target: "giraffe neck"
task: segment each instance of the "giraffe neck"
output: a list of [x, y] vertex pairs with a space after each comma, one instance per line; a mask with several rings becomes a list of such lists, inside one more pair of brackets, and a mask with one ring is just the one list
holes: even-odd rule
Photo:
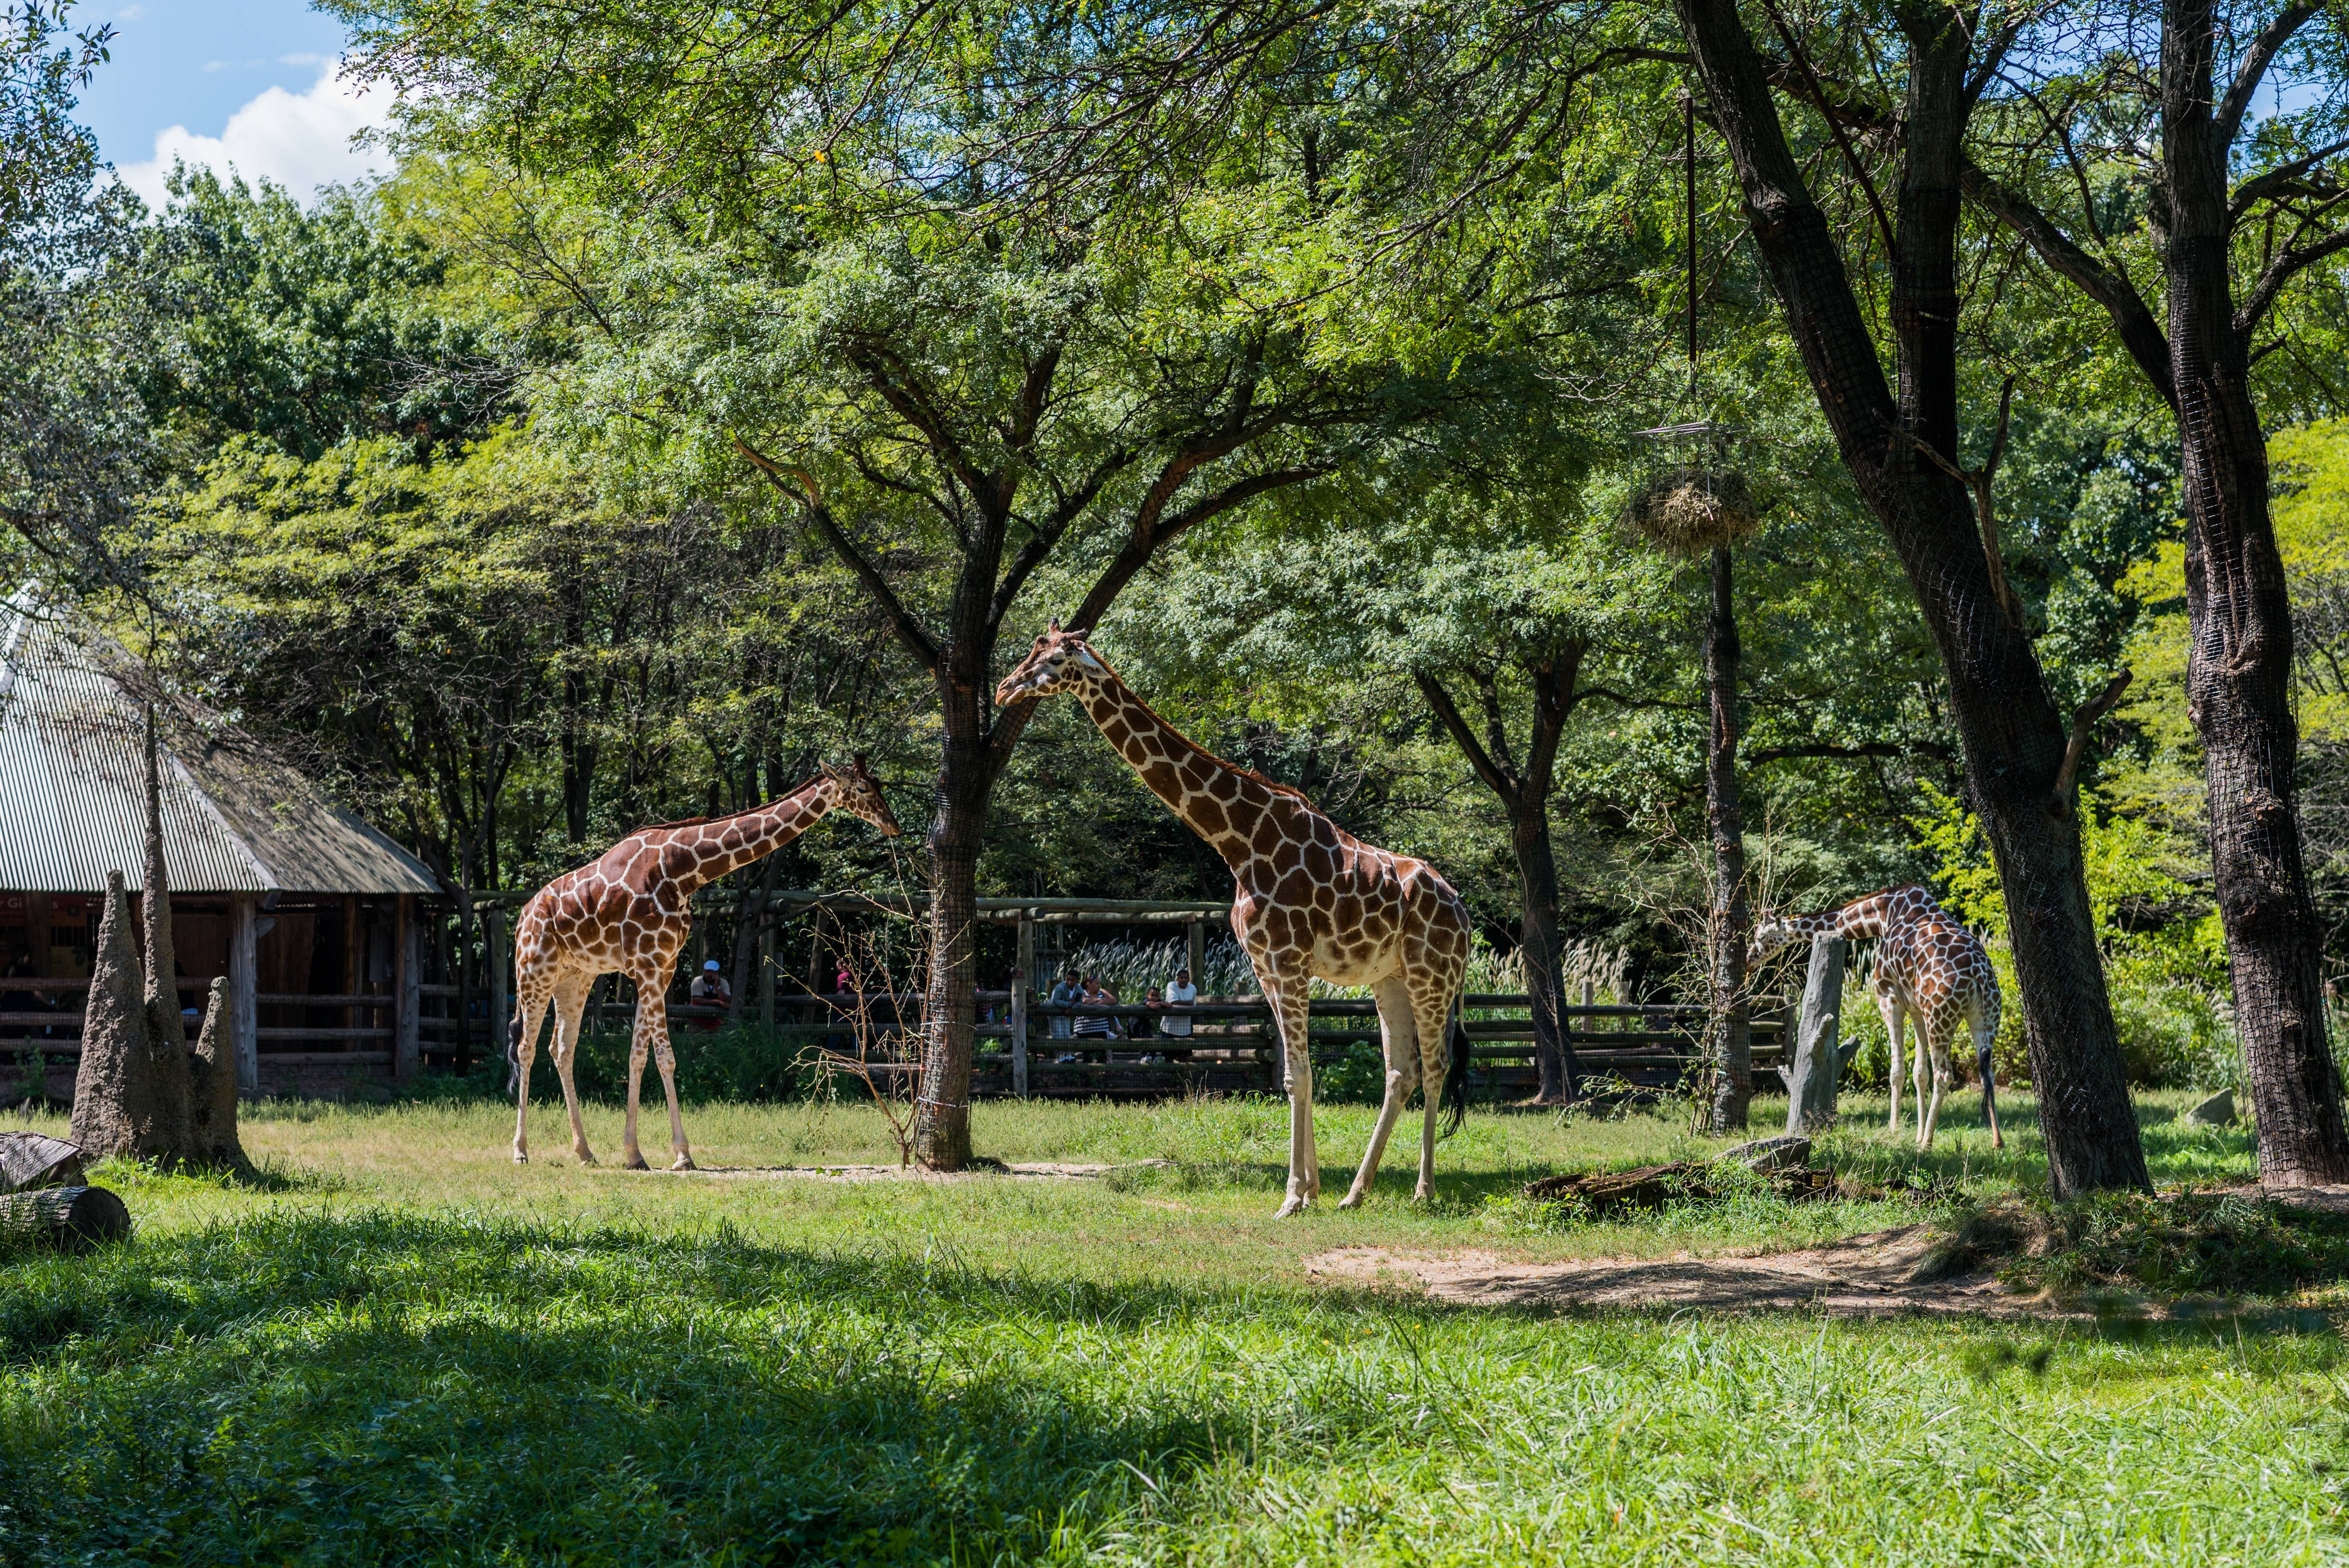
[[[1254, 858], [1257, 827], [1286, 798], [1191, 741], [1146, 706], [1115, 675], [1097, 676], [1078, 693], [1091, 717], [1140, 779], [1174, 814], [1219, 853], [1237, 872]], [[1198, 786], [1200, 766], [1229, 779], [1232, 788], [1214, 796]]]
[[1825, 934], [1846, 938], [1879, 938], [1887, 929], [1887, 899], [1879, 894], [1824, 913], [1808, 917], [1804, 923], [1807, 934]]
[[820, 779], [779, 799], [743, 812], [673, 831], [664, 868], [672, 885], [685, 895], [772, 852], [802, 834], [836, 803], [836, 788], [829, 779]]

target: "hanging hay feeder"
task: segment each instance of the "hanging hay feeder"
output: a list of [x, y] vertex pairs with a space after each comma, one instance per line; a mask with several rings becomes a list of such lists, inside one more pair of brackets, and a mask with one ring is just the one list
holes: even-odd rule
[[1630, 497], [1626, 520], [1651, 545], [1674, 556], [1691, 557], [1738, 544], [1759, 527], [1759, 510], [1743, 472], [1730, 460], [1730, 448], [1741, 438], [1735, 428], [1702, 422], [1636, 432], [1652, 454], [1649, 476]]

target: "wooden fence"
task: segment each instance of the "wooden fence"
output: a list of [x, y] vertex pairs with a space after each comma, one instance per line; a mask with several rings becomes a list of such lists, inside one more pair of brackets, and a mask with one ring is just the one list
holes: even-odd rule
[[[1268, 1006], [1258, 996], [1206, 996], [1187, 1007], [1022, 1003], [1010, 991], [980, 990], [973, 1090], [977, 1097], [1149, 1099], [1198, 1092], [1270, 1092], [1279, 1088], [1279, 1052]], [[1664, 1005], [1606, 1006], [1585, 1003], [1563, 1007], [1578, 1073], [1657, 1088], [1676, 1084], [1696, 1060], [1702, 1008]], [[884, 1074], [913, 1071], [923, 1001], [918, 994], [781, 995], [771, 1003], [773, 1036], [831, 1053], [845, 1071], [862, 1049], [866, 1068]], [[1486, 1098], [1529, 1092], [1537, 1082], [1531, 1000], [1524, 995], [1471, 994], [1464, 998], [1464, 1025], [1472, 1043], [1472, 1089]], [[1309, 1005], [1309, 1031], [1316, 1067], [1341, 1064], [1358, 1044], [1376, 1046], [1381, 1037], [1373, 1002], [1328, 998]], [[1768, 997], [1755, 1006], [1750, 1028], [1757, 1086], [1776, 1087], [1775, 1072], [1791, 1038], [1792, 1013], [1784, 1000]], [[672, 1006], [667, 1011], [679, 1047], [680, 1072], [689, 1071], [690, 1036], [676, 1026], [725, 1016], [719, 1008]], [[616, 1000], [591, 1007], [590, 1028], [628, 1029], [634, 1017], [634, 1004]], [[1109, 1019], [1128, 1033], [1113, 1039], [1078, 1034], [1078, 1021]], [[1165, 1035], [1164, 1021], [1188, 1016], [1194, 1030], [1188, 1037]]]
[[[982, 989], [973, 1089], [978, 1097], [1149, 1099], [1192, 1093], [1273, 1092], [1279, 1087], [1279, 1052], [1268, 1006], [1259, 996], [1206, 996], [1187, 1007], [1054, 1006]], [[393, 1077], [398, 1031], [395, 995], [260, 995], [260, 1006], [336, 1011], [339, 1022], [259, 1027], [262, 1092], [336, 1092], [360, 1079]], [[1578, 1073], [1659, 1088], [1676, 1083], [1695, 1061], [1702, 1009], [1669, 1005], [1605, 1006], [1585, 1003], [1563, 1008]], [[911, 1071], [922, 1006], [919, 995], [777, 995], [764, 1011], [777, 1041], [824, 1052], [846, 1071], [863, 1049], [868, 1069], [884, 1075]], [[1472, 1089], [1484, 1099], [1527, 1093], [1536, 1082], [1530, 999], [1523, 995], [1471, 995], [1464, 998], [1464, 1024], [1472, 1043]], [[456, 986], [413, 984], [410, 1006], [421, 1057], [445, 1067], [502, 1053], [504, 1029], [480, 1016], [460, 1032]], [[79, 1055], [80, 1007], [63, 1006], [47, 1013], [0, 1012], [0, 1056], [38, 1048], [67, 1088]], [[1381, 1039], [1374, 1004], [1366, 1000], [1320, 999], [1309, 1004], [1309, 1032], [1317, 1068], [1343, 1063], [1353, 1047]], [[1770, 998], [1754, 1007], [1751, 1035], [1757, 1085], [1772, 1085], [1792, 1034], [1788, 1005]], [[690, 1075], [694, 1025], [729, 1016], [727, 1009], [672, 1003], [666, 1010], [684, 1074]], [[632, 999], [591, 1003], [588, 1027], [626, 1032], [636, 1013]], [[88, 992], [87, 979], [32, 983], [65, 1002]], [[1112, 1038], [1075, 1032], [1083, 1019], [1107, 1020], [1123, 1033]], [[210, 982], [180, 980], [183, 999], [197, 1003]], [[1189, 1037], [1165, 1035], [1164, 1022], [1187, 1016]], [[748, 1002], [734, 1016], [758, 1017], [761, 1010]], [[330, 1044], [339, 1048], [302, 1051], [300, 1044]]]

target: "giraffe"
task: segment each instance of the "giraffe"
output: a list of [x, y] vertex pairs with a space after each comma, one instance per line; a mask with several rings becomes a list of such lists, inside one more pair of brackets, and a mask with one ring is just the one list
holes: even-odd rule
[[1459, 894], [1426, 863], [1358, 841], [1319, 813], [1299, 791], [1220, 759], [1187, 739], [1142, 701], [1076, 630], [1061, 631], [1056, 622], [996, 690], [998, 705], [1065, 693], [1074, 696], [1144, 784], [1227, 861], [1236, 881], [1231, 925], [1249, 958], [1279, 1032], [1291, 1117], [1287, 1191], [1276, 1217], [1296, 1214], [1319, 1196], [1319, 1171], [1313, 1130], [1308, 1019], [1310, 981], [1371, 987], [1381, 1021], [1386, 1070], [1383, 1103], [1368, 1148], [1341, 1208], [1364, 1202], [1415, 1073], [1425, 1102], [1415, 1202], [1430, 1198], [1439, 1099], [1448, 1099], [1452, 1129], [1464, 1117], [1468, 1057], [1456, 1012], [1470, 947], [1470, 919]]
[[551, 1003], [556, 1023], [552, 1051], [568, 1110], [574, 1154], [584, 1165], [595, 1162], [582, 1123], [572, 1072], [586, 997], [597, 976], [616, 970], [636, 982], [637, 1000], [627, 1079], [623, 1165], [647, 1169], [638, 1143], [637, 1121], [640, 1077], [649, 1050], [664, 1081], [677, 1171], [695, 1169], [681, 1121], [666, 1017], [667, 990], [691, 923], [690, 895], [698, 888], [785, 845], [834, 807], [849, 810], [894, 838], [901, 830], [861, 755], [846, 769], [823, 765], [817, 778], [792, 793], [744, 813], [642, 828], [622, 839], [595, 861], [555, 879], [528, 900], [517, 923], [515, 944], [517, 1111], [512, 1159], [525, 1163], [529, 1083], [543, 1016]]
[[[1971, 1030], [1982, 1081], [1984, 1113], [1997, 1149], [2004, 1146], [1995, 1110], [1992, 1050], [2002, 1011], [2002, 990], [1982, 941], [1920, 885], [1909, 885], [1869, 895], [1833, 911], [1765, 920], [1755, 932], [1756, 956], [1796, 939], [1824, 935], [1880, 938], [1869, 983], [1888, 1030], [1891, 1057], [1889, 1130], [1899, 1131], [1903, 1021], [1915, 1021], [1919, 1045], [1914, 1058], [1915, 1095], [1920, 1109], [1918, 1149], [1930, 1148], [1940, 1106], [1951, 1081], [1950, 1046], [1961, 1024]], [[1926, 1103], [1925, 1077], [1928, 1050], [1932, 1060], [1933, 1088], [1930, 1105]]]

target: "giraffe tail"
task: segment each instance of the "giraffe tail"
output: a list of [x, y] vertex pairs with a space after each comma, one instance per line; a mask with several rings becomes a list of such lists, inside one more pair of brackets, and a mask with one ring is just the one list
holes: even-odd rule
[[1467, 1113], [1471, 1059], [1469, 1037], [1464, 1027], [1459, 1001], [1455, 996], [1446, 1027], [1448, 1062], [1441, 1099], [1445, 1112], [1443, 1136], [1448, 1137], [1461, 1130]]

